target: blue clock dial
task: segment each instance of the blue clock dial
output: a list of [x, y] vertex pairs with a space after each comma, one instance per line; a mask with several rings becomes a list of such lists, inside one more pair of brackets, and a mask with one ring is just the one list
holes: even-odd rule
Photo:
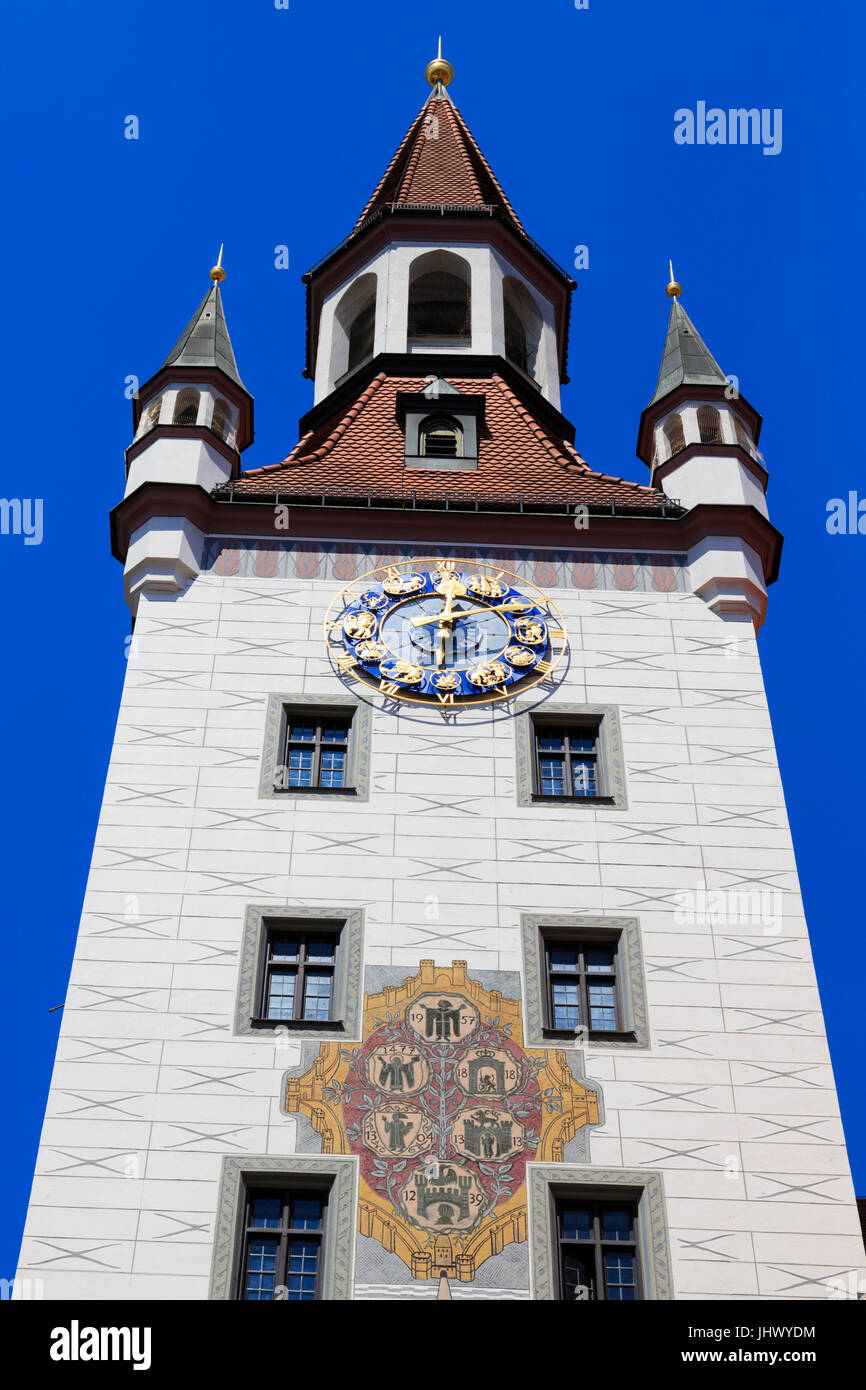
[[[440, 624], [438, 617], [443, 607], [442, 596], [435, 592], [404, 602], [390, 611], [381, 624], [381, 639], [393, 655], [432, 669], [465, 670], [502, 653], [512, 640], [511, 627], [504, 616], [490, 609], [479, 612], [477, 606], [460, 599], [454, 603], [449, 621]], [[415, 619], [435, 616], [437, 622], [417, 624]], [[446, 629], [443, 655], [441, 626]]]
[[361, 590], [344, 591], [342, 606], [331, 605], [335, 616], [327, 625], [337, 665], [344, 676], [360, 679], [396, 698], [439, 704], [471, 704], [502, 698], [549, 675], [565, 651], [565, 631], [558, 613], [539, 589], [530, 596], [504, 572], [488, 571], [487, 567], [458, 568], [457, 562], [439, 561], [424, 569], [417, 564], [402, 570], [398, 566], [366, 576]]

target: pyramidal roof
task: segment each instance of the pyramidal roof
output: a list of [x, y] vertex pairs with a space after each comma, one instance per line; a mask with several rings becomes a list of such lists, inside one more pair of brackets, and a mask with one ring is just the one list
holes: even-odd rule
[[672, 303], [667, 335], [656, 389], [650, 405], [654, 404], [681, 385], [727, 385], [727, 379], [677, 298]]
[[172, 367], [215, 368], [220, 370], [242, 389], [246, 390], [240, 377], [227, 327], [219, 286], [215, 282], [199, 305], [188, 324], [163, 364], [163, 368]]
[[369, 217], [379, 211], [396, 207], [426, 209], [448, 208], [452, 209], [495, 208], [507, 223], [526, 237], [526, 232], [464, 120], [441, 82], [437, 82], [399, 147], [353, 229], [353, 235]]

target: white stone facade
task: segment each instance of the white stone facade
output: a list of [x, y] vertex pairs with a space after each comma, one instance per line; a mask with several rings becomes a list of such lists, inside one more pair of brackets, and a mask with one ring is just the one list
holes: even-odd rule
[[[244, 913], [249, 903], [297, 906], [357, 905], [365, 910], [365, 964], [416, 968], [421, 958], [466, 960], [470, 969], [521, 971], [520, 914], [544, 911], [638, 916], [646, 968], [650, 1048], [626, 1053], [586, 1044], [585, 1073], [603, 1092], [605, 1123], [589, 1132], [590, 1164], [662, 1173], [675, 1298], [811, 1300], [848, 1296], [863, 1276], [863, 1249], [754, 634], [750, 618], [714, 613], [696, 593], [550, 587], [567, 621], [571, 658], [551, 700], [616, 705], [622, 721], [628, 808], [519, 806], [515, 790], [515, 730], [507, 709], [461, 711], [449, 724], [431, 710], [389, 711], [374, 697], [370, 801], [362, 805], [259, 798], [264, 716], [271, 692], [336, 695], [343, 688], [326, 655], [321, 624], [338, 579], [221, 576], [208, 569], [172, 595], [143, 586], [38, 1159], [18, 1276], [42, 1281], [47, 1298], [206, 1299], [208, 1294], [220, 1170], [224, 1155], [289, 1155], [296, 1146], [296, 1120], [280, 1111], [281, 1078], [300, 1057], [300, 1045], [234, 1035], [233, 1024]], [[730, 893], [761, 892], [746, 914]], [[388, 1296], [423, 1296], [417, 1285]]]

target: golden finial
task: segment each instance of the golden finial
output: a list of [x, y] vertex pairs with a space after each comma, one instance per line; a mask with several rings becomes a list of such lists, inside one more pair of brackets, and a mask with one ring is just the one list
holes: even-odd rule
[[222, 266], [223, 244], [221, 244], [217, 263], [211, 269], [209, 273], [212, 281], [217, 284], [223, 281], [226, 277], [226, 273]]
[[671, 260], [669, 260], [670, 276], [670, 282], [666, 288], [666, 294], [673, 299], [677, 299], [682, 292], [682, 286], [675, 279]]
[[452, 65], [442, 57], [442, 40], [440, 35], [438, 47], [438, 56], [428, 64], [425, 73], [426, 80], [431, 87], [435, 87], [440, 82], [446, 87], [452, 82], [455, 74]]

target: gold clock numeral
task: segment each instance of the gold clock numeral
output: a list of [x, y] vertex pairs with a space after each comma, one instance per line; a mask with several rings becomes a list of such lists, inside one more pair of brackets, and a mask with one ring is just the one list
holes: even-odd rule
[[437, 697], [440, 703], [445, 704], [453, 705], [455, 698], [454, 693], [447, 693], [437, 692]]
[[545, 660], [540, 660], [535, 665], [534, 670], [546, 676], [553, 668], [552, 663]]
[[350, 674], [356, 668], [356, 663], [353, 657], [345, 653], [342, 653], [335, 657], [336, 664], [341, 673], [346, 674]]
[[508, 688], [506, 684], [503, 684], [496, 687], [497, 692], [505, 696], [509, 694]]
[[400, 687], [397, 683], [384, 681], [380, 681], [379, 687], [380, 691], [393, 697], [400, 693]]
[[340, 623], [338, 622], [329, 620], [325, 622], [324, 629], [325, 633], [329, 635], [340, 628]]
[[550, 638], [557, 641], [565, 641], [566, 637], [565, 629], [552, 627], [548, 629]]

